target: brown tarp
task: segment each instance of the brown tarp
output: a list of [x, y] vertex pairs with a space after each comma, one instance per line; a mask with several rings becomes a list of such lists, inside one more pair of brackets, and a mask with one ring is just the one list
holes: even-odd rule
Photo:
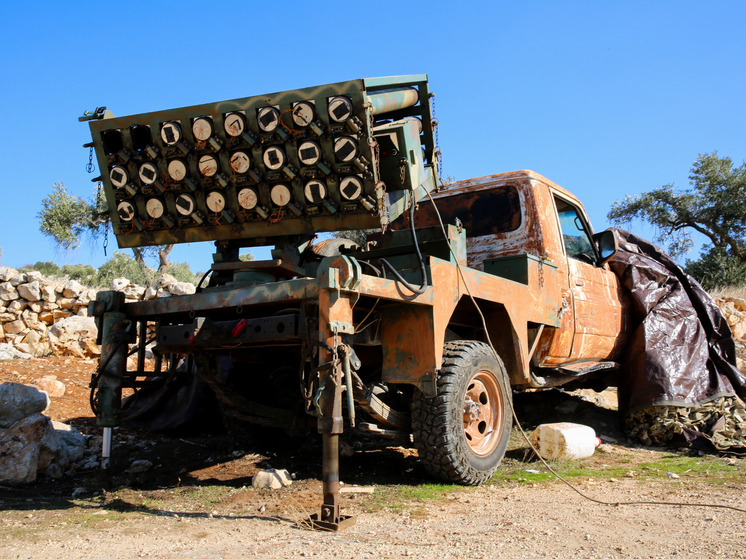
[[653, 406], [676, 406], [691, 407], [725, 396], [737, 395], [742, 399], [746, 399], [746, 376], [736, 368], [735, 345], [730, 328], [716, 304], [695, 279], [689, 276], [659, 247], [626, 231], [613, 229], [619, 245], [619, 250], [609, 263], [630, 295], [631, 313], [633, 331], [627, 351], [619, 384], [619, 398], [620, 410], [625, 413]]

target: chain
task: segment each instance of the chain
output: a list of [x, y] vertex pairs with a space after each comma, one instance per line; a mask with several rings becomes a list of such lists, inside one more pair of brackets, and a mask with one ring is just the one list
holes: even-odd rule
[[89, 152], [89, 158], [88, 162], [85, 167], [86, 171], [90, 174], [94, 172], [95, 170], [95, 165], [93, 162], [93, 154], [94, 150], [93, 146], [91, 146]]
[[438, 169], [438, 174], [440, 183], [442, 184], [443, 178], [442, 153], [439, 146], [439, 124], [438, 124], [436, 107], [435, 96], [430, 97], [432, 102], [433, 124], [435, 139], [435, 154], [437, 159]]
[[[105, 212], [106, 217], [104, 223], [104, 239], [103, 244], [104, 256], [107, 257], [108, 237], [109, 228], [110, 222], [110, 217], [108, 212]], [[103, 186], [101, 181], [98, 181], [97, 186], [97, 208], [100, 208], [103, 204]]]

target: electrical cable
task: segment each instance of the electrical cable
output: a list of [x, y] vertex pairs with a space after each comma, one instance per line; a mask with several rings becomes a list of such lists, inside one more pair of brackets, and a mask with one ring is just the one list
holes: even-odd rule
[[379, 259], [382, 264], [393, 274], [397, 281], [403, 285], [409, 290], [418, 295], [425, 292], [427, 285], [427, 274], [424, 262], [419, 246], [414, 224], [414, 215], [415, 205], [413, 200], [410, 209], [410, 228], [415, 250], [419, 260], [422, 277], [422, 283], [420, 287], [417, 287], [405, 280], [397, 270], [386, 260], [382, 258]]
[[[517, 416], [513, 405], [512, 398], [508, 398], [509, 404], [514, 421], [519, 430], [531, 449], [551, 474], [583, 498], [595, 503], [610, 506], [636, 505], [673, 506], [719, 508], [733, 510], [739, 512], [746, 513], [746, 509], [724, 504], [704, 503], [693, 503], [658, 501], [625, 501], [613, 502], [597, 499], [586, 494], [569, 482], [551, 467], [534, 446], [522, 426]], [[439, 211], [436, 204], [429, 191], [426, 191], [437, 217], [445, 239], [456, 264], [459, 274], [468, 294], [480, 317], [488, 344], [496, 355], [498, 354], [490, 338], [485, 318], [468, 285], [460, 263], [448, 239], [447, 233]]]

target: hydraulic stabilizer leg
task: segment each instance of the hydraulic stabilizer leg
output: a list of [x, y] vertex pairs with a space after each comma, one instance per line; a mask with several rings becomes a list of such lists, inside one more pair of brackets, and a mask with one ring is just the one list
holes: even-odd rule
[[[319, 301], [319, 315], [320, 341], [324, 349], [320, 350], [319, 387], [316, 400], [319, 413], [317, 427], [323, 438], [323, 463], [322, 470], [323, 492], [323, 502], [320, 512], [311, 517], [312, 526], [318, 529], [337, 531], [355, 525], [356, 517], [342, 515], [340, 511], [339, 493], [340, 481], [339, 458], [339, 435], [343, 432], [342, 391], [344, 384], [343, 364], [339, 354], [341, 345], [339, 329], [351, 329], [352, 310], [348, 300], [343, 297], [338, 297], [334, 290], [321, 290]], [[331, 285], [335, 285], [338, 270], [330, 269]]]
[[99, 330], [99, 343], [101, 343], [101, 353], [98, 370], [92, 381], [93, 403], [98, 425], [103, 427], [103, 437], [101, 466], [105, 477], [104, 483], [108, 482], [112, 443], [112, 429], [120, 425], [120, 417], [122, 386], [122, 380], [126, 371], [128, 344], [132, 337], [133, 324], [121, 310], [124, 303], [123, 294], [115, 292], [100, 292], [95, 302], [91, 303], [91, 314], [95, 316]]

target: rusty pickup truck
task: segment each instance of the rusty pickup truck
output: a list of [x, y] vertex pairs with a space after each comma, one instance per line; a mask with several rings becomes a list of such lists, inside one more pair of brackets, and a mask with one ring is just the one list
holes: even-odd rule
[[[88, 116], [116, 237], [121, 247], [207, 240], [217, 241], [210, 279], [192, 295], [125, 303], [121, 292], [100, 292], [89, 313], [97, 317], [102, 348], [99, 372], [92, 384], [92, 404], [104, 433], [104, 465], [109, 461], [111, 429], [122, 421], [121, 388], [169, 383], [187, 366], [218, 395], [224, 414], [260, 426], [301, 434], [315, 430], [322, 435], [324, 502], [314, 521], [320, 527], [338, 529], [353, 521], [339, 512], [339, 436], [349, 428], [416, 446], [423, 467], [442, 480], [477, 485], [491, 477], [504, 455], [512, 426], [512, 390], [613, 381], [627, 333], [622, 290], [607, 263], [617, 248], [612, 232], [595, 234], [580, 202], [566, 190], [532, 171], [515, 171], [440, 186], [426, 76], [407, 76], [364, 80], [117, 119], [101, 108]], [[240, 249], [275, 242], [270, 261], [243, 261]], [[320, 241], [316, 235], [327, 231], [378, 229], [361, 242], [331, 236]], [[127, 368], [127, 353], [137, 354], [137, 367]], [[152, 365], [144, 358], [150, 347], [156, 357]]]

